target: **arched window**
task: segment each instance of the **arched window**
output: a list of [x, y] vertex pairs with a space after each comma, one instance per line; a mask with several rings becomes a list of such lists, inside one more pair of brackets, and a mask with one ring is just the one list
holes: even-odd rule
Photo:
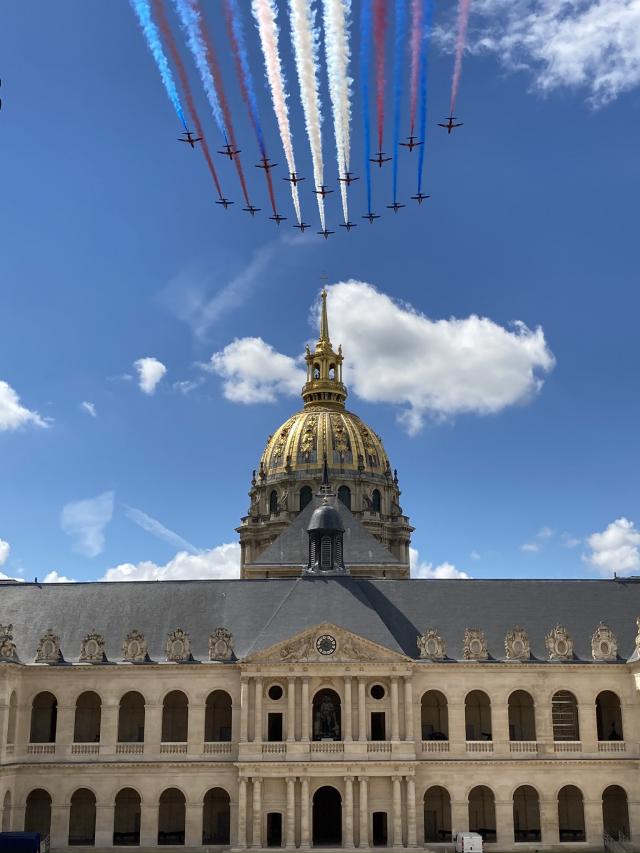
[[630, 834], [629, 818], [627, 794], [623, 788], [617, 785], [611, 785], [604, 790], [603, 795], [603, 826], [605, 834], [610, 836], [616, 840], [621, 841], [629, 840]]
[[118, 742], [125, 743], [140, 743], [144, 742], [145, 721], [145, 701], [143, 696], [137, 691], [129, 691], [121, 698], [119, 706], [118, 727]]
[[223, 788], [213, 788], [206, 792], [204, 799], [202, 845], [228, 845], [230, 841], [230, 796]]
[[43, 837], [49, 835], [51, 823], [51, 798], [48, 792], [42, 789], [35, 789], [29, 793], [26, 802], [24, 825], [24, 832], [39, 832]]
[[536, 736], [534, 702], [532, 696], [526, 691], [518, 690], [509, 695], [508, 705], [509, 727], [509, 737], [511, 741], [536, 741]]
[[424, 801], [424, 842], [446, 843], [452, 841], [451, 804], [449, 792], [442, 786], [432, 786], [425, 792]]
[[141, 802], [140, 795], [133, 788], [124, 788], [119, 791], [115, 799], [113, 842], [115, 846], [132, 846], [140, 844]]
[[7, 744], [14, 744], [15, 740], [17, 715], [17, 698], [14, 690], [11, 694], [9, 705], [9, 713], [7, 735]]
[[568, 784], [559, 791], [558, 799], [559, 841], [564, 842], [586, 841], [583, 799], [580, 789]]
[[12, 803], [10, 791], [6, 791], [3, 801], [2, 819], [0, 827], [0, 831], [5, 832], [9, 832], [11, 828], [11, 811]]
[[96, 799], [94, 793], [87, 789], [77, 789], [71, 797], [69, 820], [69, 846], [77, 845], [90, 846], [95, 844], [96, 806]]
[[48, 692], [41, 692], [33, 700], [31, 717], [30, 740], [31, 743], [54, 743], [56, 738], [57, 710], [57, 701], [55, 696]]
[[599, 741], [624, 741], [620, 700], [617, 694], [611, 691], [603, 691], [596, 697], [596, 711], [597, 733]]
[[469, 830], [480, 834], [485, 842], [496, 842], [496, 827], [495, 800], [493, 792], [487, 786], [477, 786], [472, 789], [469, 794], [468, 808], [469, 812]]
[[379, 489], [374, 489], [371, 496], [372, 506], [372, 510], [377, 513], [381, 513], [381, 497]]
[[347, 486], [343, 485], [338, 488], [338, 498], [350, 511], [351, 507], [351, 489]]
[[448, 706], [446, 697], [439, 691], [435, 690], [431, 690], [423, 694], [421, 702], [421, 731], [423, 740], [449, 740], [448, 719]]
[[270, 514], [276, 514], [278, 510], [278, 496], [276, 490], [271, 490], [269, 498], [269, 510]]
[[177, 690], [171, 692], [165, 697], [163, 705], [162, 728], [162, 742], [182, 743], [186, 742], [188, 738], [188, 701], [186, 695], [182, 692]]
[[336, 372], [336, 368], [334, 364], [329, 365], [329, 370], [328, 375], [330, 380], [335, 380]]
[[533, 787], [525, 785], [518, 788], [514, 791], [513, 804], [514, 838], [516, 842], [541, 842], [541, 832], [539, 799], [537, 791]]
[[489, 697], [483, 691], [475, 690], [467, 694], [465, 701], [465, 719], [466, 741], [492, 741], [491, 708]]
[[74, 729], [74, 742], [79, 743], [90, 743], [99, 742], [100, 738], [101, 710], [101, 701], [99, 696], [93, 691], [88, 691], [81, 694], [78, 698], [76, 703]]
[[158, 845], [183, 845], [185, 838], [185, 823], [186, 807], [185, 798], [181, 791], [175, 788], [168, 788], [160, 795], [158, 818]]
[[330, 689], [321, 689], [315, 695], [313, 701], [313, 740], [320, 740], [330, 739], [338, 741], [342, 739], [341, 730], [341, 700], [337, 693]]
[[301, 488], [299, 498], [299, 506], [301, 512], [312, 500], [313, 495], [311, 487], [306, 485]]
[[205, 742], [227, 742], [232, 740], [232, 703], [230, 695], [222, 690], [216, 690], [209, 694], [206, 701], [205, 720]]
[[313, 369], [313, 376], [314, 380], [319, 380], [320, 378], [320, 368], [319, 364], [315, 363]]
[[575, 697], [570, 691], [557, 691], [552, 698], [552, 720], [554, 741], [580, 741], [577, 701]]

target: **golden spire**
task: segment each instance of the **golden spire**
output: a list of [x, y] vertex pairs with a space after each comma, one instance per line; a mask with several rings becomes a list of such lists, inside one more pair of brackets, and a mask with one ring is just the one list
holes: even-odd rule
[[307, 346], [305, 358], [307, 366], [307, 380], [302, 390], [302, 394], [306, 407], [313, 406], [320, 406], [324, 408], [343, 408], [347, 395], [347, 391], [342, 381], [342, 367], [343, 359], [341, 346], [335, 353], [330, 341], [327, 306], [327, 292], [324, 285], [320, 295], [322, 300], [319, 337], [314, 353]]
[[319, 342], [325, 342], [330, 344], [327, 311], [327, 292], [324, 286], [321, 294], [322, 302], [320, 332]]

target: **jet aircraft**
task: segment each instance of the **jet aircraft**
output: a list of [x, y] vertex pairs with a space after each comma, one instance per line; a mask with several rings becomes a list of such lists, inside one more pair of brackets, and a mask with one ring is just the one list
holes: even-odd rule
[[373, 223], [375, 219], [380, 218], [380, 216], [370, 211], [367, 214], [362, 216], [362, 218], [368, 219], [371, 224]]
[[231, 201], [224, 197], [222, 197], [217, 201], [214, 203], [221, 205], [226, 209], [235, 202]]
[[326, 229], [326, 228], [316, 233], [322, 236], [327, 240], [329, 235], [336, 233], [334, 232]]
[[405, 207], [405, 205], [397, 202], [398, 201], [394, 201], [392, 204], [388, 205], [387, 204], [387, 208], [395, 210], [394, 211], [394, 213], [397, 213], [399, 209]]
[[393, 158], [389, 157], [384, 157], [385, 152], [379, 151], [375, 158], [370, 158], [370, 162], [375, 163], [381, 168], [384, 163], [389, 161]]
[[306, 179], [303, 177], [299, 177], [295, 172], [291, 172], [289, 177], [282, 178], [286, 181], [289, 182], [294, 186], [297, 186], [298, 183]]
[[194, 138], [192, 131], [185, 131], [181, 136], [187, 138], [179, 138], [178, 141], [189, 144], [193, 148], [195, 148], [195, 143], [201, 141], [203, 137], [198, 137]]
[[423, 144], [422, 141], [415, 141], [418, 139], [413, 135], [407, 136], [408, 142], [401, 142], [400, 145], [407, 148], [411, 151], [415, 148]]
[[314, 193], [321, 196], [323, 199], [327, 195], [333, 192], [333, 190], [327, 189], [325, 185], [321, 185], [318, 189], [314, 190]]
[[411, 197], [413, 201], [414, 200], [418, 201], [418, 204], [421, 205], [424, 200], [430, 198], [430, 195], [426, 195], [421, 192], [418, 192], [417, 194]]
[[303, 222], [302, 222], [295, 224], [293, 227], [300, 229], [301, 233], [305, 233], [304, 232], [305, 229], [310, 227], [310, 225]]
[[455, 123], [455, 116], [451, 115], [447, 118], [446, 123], [438, 123], [438, 126], [445, 128], [448, 132], [448, 134], [451, 134], [452, 130], [463, 125], [463, 123]]
[[240, 149], [234, 148], [231, 144], [227, 143], [224, 146], [224, 150], [219, 150], [218, 153], [228, 157], [231, 160], [240, 153]]
[[278, 226], [279, 226], [280, 222], [285, 220], [287, 217], [282, 216], [277, 213], [273, 214], [275, 215], [269, 217], [269, 219], [275, 221]]
[[337, 179], [341, 182], [345, 183], [347, 187], [351, 185], [350, 184], [359, 179], [359, 177], [355, 176], [350, 172], [346, 170], [344, 177], [340, 177]]
[[352, 227], [357, 227], [357, 224], [350, 221], [347, 221], [343, 223], [338, 224], [342, 227], [346, 228], [347, 231], [350, 231]]
[[260, 163], [254, 165], [258, 168], [263, 169], [268, 172], [271, 169], [278, 165], [275, 163], [271, 163], [267, 157], [263, 156]]
[[249, 204], [248, 207], [243, 208], [243, 211], [248, 212], [254, 217], [255, 213], [259, 212], [261, 209], [258, 208], [253, 206], [254, 205]]

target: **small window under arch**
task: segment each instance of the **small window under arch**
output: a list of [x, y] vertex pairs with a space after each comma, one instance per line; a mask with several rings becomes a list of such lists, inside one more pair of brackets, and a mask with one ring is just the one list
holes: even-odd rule
[[372, 509], [374, 512], [381, 513], [381, 497], [379, 489], [374, 489], [371, 496], [372, 504]]
[[312, 490], [310, 486], [306, 485], [301, 488], [299, 498], [299, 508], [301, 512], [305, 507], [311, 502], [312, 498]]
[[278, 509], [278, 496], [276, 490], [272, 490], [269, 497], [269, 510], [270, 514], [275, 514]]
[[350, 511], [351, 507], [351, 492], [349, 486], [341, 485], [338, 490], [338, 498]]

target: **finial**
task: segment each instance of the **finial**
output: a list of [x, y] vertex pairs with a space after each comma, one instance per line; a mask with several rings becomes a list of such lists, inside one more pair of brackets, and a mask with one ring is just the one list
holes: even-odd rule
[[[327, 311], [327, 293], [326, 288], [323, 284], [323, 288], [321, 292], [322, 304], [321, 315], [320, 336], [319, 340], [328, 342], [330, 341], [329, 334]], [[322, 277], [326, 279], [326, 276]]]
[[328, 503], [328, 499], [331, 494], [331, 488], [329, 480], [328, 465], [327, 455], [325, 451], [323, 461], [323, 474], [320, 492], [324, 499], [324, 503]]

